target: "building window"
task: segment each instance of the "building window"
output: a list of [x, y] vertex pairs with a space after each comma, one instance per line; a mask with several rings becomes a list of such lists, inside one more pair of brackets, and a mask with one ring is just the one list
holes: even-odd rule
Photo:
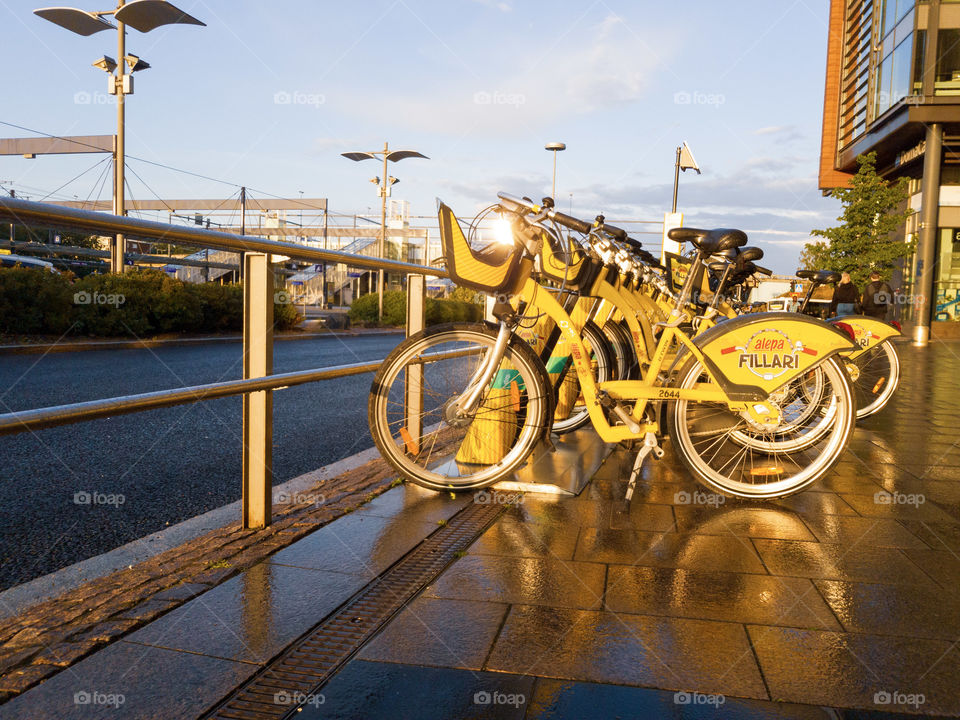
[[938, 36], [937, 65], [936, 72], [936, 95], [960, 95], [960, 29], [940, 28]]
[[960, 229], [952, 228], [940, 229], [940, 237], [938, 263], [935, 289], [936, 297], [935, 320], [955, 320], [960, 319]]

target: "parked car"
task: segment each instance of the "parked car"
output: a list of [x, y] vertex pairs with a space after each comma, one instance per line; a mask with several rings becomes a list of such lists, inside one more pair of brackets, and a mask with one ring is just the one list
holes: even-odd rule
[[13, 267], [20, 266], [26, 268], [35, 268], [44, 269], [53, 273], [60, 274], [51, 262], [34, 257], [24, 256], [13, 254], [4, 254], [0, 256], [0, 267]]

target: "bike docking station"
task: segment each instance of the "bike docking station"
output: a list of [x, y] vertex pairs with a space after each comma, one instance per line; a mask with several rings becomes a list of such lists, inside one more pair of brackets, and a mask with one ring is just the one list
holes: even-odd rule
[[608, 456], [616, 446], [602, 441], [593, 428], [585, 428], [561, 437], [553, 435], [550, 443], [542, 442], [537, 446], [525, 464], [513, 474], [513, 479], [501, 481], [493, 486], [497, 490], [565, 496], [578, 496]]
[[[538, 444], [522, 467], [514, 472], [511, 479], [498, 482], [493, 487], [498, 490], [561, 496], [578, 496], [616, 445], [604, 443], [592, 428], [586, 427], [562, 436], [554, 434]], [[495, 323], [492, 310], [495, 298], [488, 295], [486, 299], [486, 319]], [[534, 337], [541, 328], [533, 328]], [[564, 352], [559, 344], [556, 352]]]

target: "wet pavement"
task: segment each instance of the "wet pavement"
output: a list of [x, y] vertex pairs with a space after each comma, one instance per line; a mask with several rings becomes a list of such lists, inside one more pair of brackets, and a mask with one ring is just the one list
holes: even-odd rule
[[[323, 687], [303, 700], [298, 718], [879, 718], [901, 714], [960, 717], [960, 451], [957, 444], [960, 343], [941, 343], [922, 351], [900, 344], [904, 378], [893, 406], [859, 425], [849, 450], [826, 479], [802, 494], [779, 501], [739, 502], [711, 495], [688, 480], [669, 449], [663, 461], [648, 464], [631, 504], [623, 500], [632, 457], [621, 449], [610, 454], [578, 497], [562, 498], [527, 493], [509, 509]], [[118, 717], [103, 704], [76, 705], [75, 693], [125, 694], [122, 717], [196, 717], [473, 500], [401, 487], [322, 529], [1, 707], [0, 717]]]

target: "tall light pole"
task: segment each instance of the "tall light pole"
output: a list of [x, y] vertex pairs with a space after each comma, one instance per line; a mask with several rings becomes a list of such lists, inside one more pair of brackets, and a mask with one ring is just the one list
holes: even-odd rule
[[549, 143], [545, 145], [545, 150], [553, 152], [553, 167], [551, 199], [552, 197], [555, 201], [556, 189], [557, 153], [566, 149], [565, 143], [556, 142], [554, 143]]
[[[362, 151], [341, 153], [344, 157], [358, 162], [369, 159], [377, 159], [382, 156], [383, 166], [382, 177], [375, 177], [370, 181], [378, 185], [378, 195], [382, 198], [381, 209], [381, 230], [378, 249], [378, 254], [381, 259], [385, 258], [385, 247], [387, 226], [386, 221], [386, 214], [387, 198], [391, 195], [391, 186], [400, 181], [388, 175], [388, 162], [397, 162], [406, 158], [417, 157], [425, 159], [430, 159], [417, 151], [409, 150], [398, 150], [390, 151], [386, 141], [383, 150], [366, 152]], [[384, 272], [382, 268], [378, 270], [378, 321], [382, 321], [383, 312]]]
[[[149, 64], [132, 54], [126, 54], [125, 37], [127, 24], [143, 34], [167, 24], [188, 24], [206, 26], [203, 22], [184, 12], [165, 0], [119, 0], [114, 10], [90, 12], [70, 7], [54, 7], [35, 10], [36, 15], [79, 35], [89, 36], [107, 29], [116, 29], [118, 33], [118, 61], [106, 56], [92, 64], [108, 73], [108, 93], [117, 96], [117, 134], [114, 152], [114, 191], [113, 210], [115, 215], [125, 215], [125, 96], [134, 92], [133, 73], [150, 68]], [[125, 237], [118, 233], [111, 241], [111, 272], [121, 273], [124, 269]], [[115, 26], [103, 17], [113, 15]]]

